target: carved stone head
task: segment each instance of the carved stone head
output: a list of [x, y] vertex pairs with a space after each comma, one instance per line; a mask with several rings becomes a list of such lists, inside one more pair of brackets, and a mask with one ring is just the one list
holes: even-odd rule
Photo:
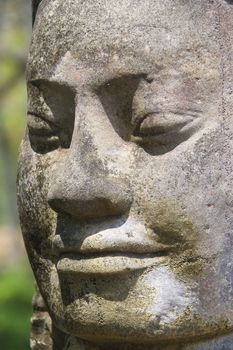
[[232, 78], [233, 38], [232, 34], [233, 8], [227, 1], [179, 0], [84, 0], [42, 0], [37, 10], [27, 70], [28, 94], [28, 126], [20, 151], [18, 183], [19, 208], [24, 238], [29, 257], [37, 282], [55, 326], [66, 334], [95, 343], [116, 343], [141, 346], [148, 344], [186, 344], [230, 332], [233, 326], [233, 248], [233, 192], [232, 188], [233, 166]]

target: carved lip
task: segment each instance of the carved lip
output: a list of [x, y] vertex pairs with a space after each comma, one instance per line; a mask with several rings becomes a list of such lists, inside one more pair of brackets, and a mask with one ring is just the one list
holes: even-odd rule
[[129, 273], [133, 271], [140, 270], [153, 266], [159, 265], [166, 259], [168, 254], [166, 250], [152, 254], [117, 253], [95, 254], [86, 254], [70, 253], [62, 254], [59, 258], [57, 265], [57, 269], [59, 273], [66, 274], [70, 274], [109, 275]]
[[70, 253], [73, 254], [95, 255], [108, 254], [141, 254], [157, 254], [161, 252], [165, 252], [172, 249], [173, 246], [160, 243], [155, 235], [149, 238], [145, 231], [138, 233], [134, 232], [134, 236], [129, 232], [125, 234], [116, 229], [110, 229], [103, 231], [101, 231], [93, 235], [88, 235], [84, 238], [77, 234], [63, 236], [59, 234], [55, 235], [52, 240], [52, 251], [54, 256], [58, 257], [64, 254]]
[[167, 259], [168, 254], [175, 246], [162, 244], [155, 232], [148, 229], [140, 222], [131, 219], [127, 221], [119, 227], [108, 228], [104, 229], [93, 227], [94, 232], [85, 228], [80, 232], [76, 230], [70, 230], [70, 232], [62, 232], [56, 234], [52, 239], [52, 252], [57, 265], [57, 269], [59, 273], [99, 274], [114, 274], [125, 273], [136, 270], [144, 269], [155, 264], [160, 264], [162, 260]]

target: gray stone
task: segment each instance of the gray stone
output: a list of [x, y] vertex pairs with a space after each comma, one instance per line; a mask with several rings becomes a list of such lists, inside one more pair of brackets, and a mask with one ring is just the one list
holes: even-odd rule
[[[24, 240], [35, 277], [52, 322], [49, 347], [58, 350], [178, 350], [233, 350], [233, 188], [233, 125], [232, 121], [233, 101], [233, 7], [231, 1], [219, 0], [95, 0], [42, 0], [37, 8], [27, 69], [28, 95], [28, 126], [20, 151], [18, 182], [18, 202]], [[47, 335], [48, 313], [42, 315], [46, 320], [41, 329]]]
[[52, 330], [51, 319], [47, 311], [47, 309], [41, 296], [38, 289], [33, 299], [33, 315], [31, 319], [31, 326], [30, 345], [32, 350], [48, 350], [52, 349], [53, 342], [52, 339]]

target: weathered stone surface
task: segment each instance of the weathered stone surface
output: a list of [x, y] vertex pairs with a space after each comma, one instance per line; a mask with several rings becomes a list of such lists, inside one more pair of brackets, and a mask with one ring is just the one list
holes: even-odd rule
[[33, 299], [33, 314], [31, 320], [31, 326], [30, 345], [32, 350], [52, 350], [53, 341], [52, 340], [52, 327], [51, 320], [46, 307], [42, 298], [38, 290]]
[[233, 165], [232, 151], [233, 129], [232, 117], [233, 105], [233, 7], [231, 1], [219, 0], [96, 0], [42, 0], [37, 9], [27, 70], [28, 92], [28, 128], [20, 150], [18, 185], [19, 208], [24, 239], [35, 276], [53, 323], [53, 348], [57, 350], [146, 350], [229, 350], [233, 349], [233, 248], [233, 193], [232, 189]]

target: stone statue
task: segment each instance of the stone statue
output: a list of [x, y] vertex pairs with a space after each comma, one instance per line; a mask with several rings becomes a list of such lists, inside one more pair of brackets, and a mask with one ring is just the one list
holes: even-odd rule
[[[46, 344], [33, 348], [64, 350], [233, 350], [233, 87], [233, 1], [219, 0], [43, 0], [35, 1], [33, 34], [27, 69], [28, 97], [28, 126], [20, 151], [18, 182], [18, 202], [24, 240], [39, 289], [46, 304], [35, 311], [48, 318], [46, 337], [52, 337]], [[47, 309], [53, 324], [48, 326], [49, 318]]]

